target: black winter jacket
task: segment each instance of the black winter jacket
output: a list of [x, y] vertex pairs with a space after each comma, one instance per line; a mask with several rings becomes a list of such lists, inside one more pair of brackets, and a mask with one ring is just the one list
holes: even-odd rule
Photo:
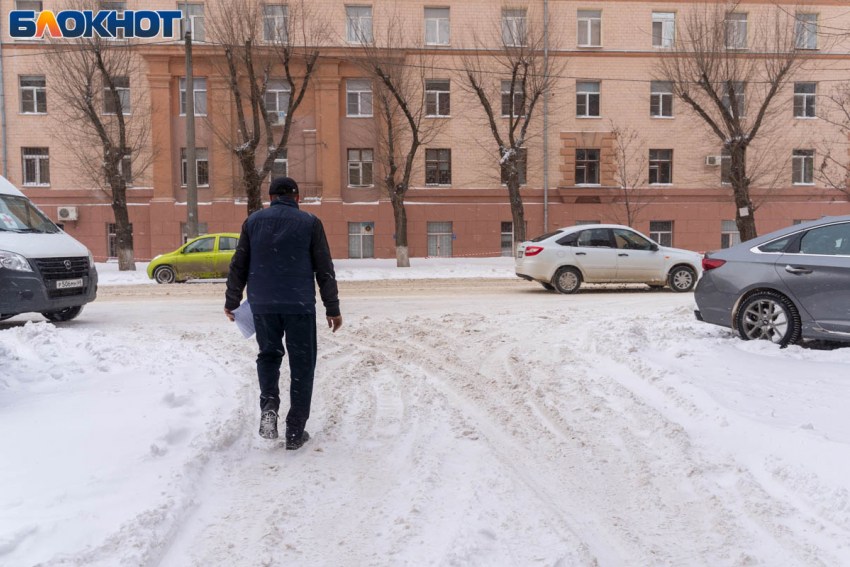
[[340, 315], [338, 292], [333, 264], [326, 235], [321, 221], [312, 214], [299, 210], [297, 202], [289, 197], [277, 197], [268, 208], [254, 213], [244, 222], [238, 244], [231, 262], [227, 284], [225, 309], [234, 310], [240, 305], [244, 289], [248, 286], [248, 299], [254, 313], [315, 314], [315, 293], [314, 278], [318, 282], [327, 317]]

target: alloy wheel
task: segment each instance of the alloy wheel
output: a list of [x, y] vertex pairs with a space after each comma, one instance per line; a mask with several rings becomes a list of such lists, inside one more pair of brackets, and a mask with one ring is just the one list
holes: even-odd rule
[[681, 269], [676, 272], [673, 277], [673, 286], [678, 290], [687, 290], [692, 286], [693, 282], [693, 275], [691, 271], [685, 269]]
[[780, 343], [787, 333], [789, 321], [787, 312], [780, 304], [773, 300], [764, 298], [754, 302], [747, 307], [743, 315], [742, 322], [744, 334], [751, 340], [768, 340], [774, 343]]

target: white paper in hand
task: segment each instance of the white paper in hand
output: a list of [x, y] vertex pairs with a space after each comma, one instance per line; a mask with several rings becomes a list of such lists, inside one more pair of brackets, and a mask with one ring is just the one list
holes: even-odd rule
[[255, 334], [255, 328], [253, 318], [253, 314], [249, 303], [247, 300], [232, 312], [235, 317], [235, 322], [239, 330], [245, 339], [249, 338]]

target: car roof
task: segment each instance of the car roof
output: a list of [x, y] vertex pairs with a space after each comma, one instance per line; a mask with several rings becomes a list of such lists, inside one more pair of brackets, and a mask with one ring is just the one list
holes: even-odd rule
[[814, 220], [791, 226], [763, 235], [751, 240], [742, 243], [735, 246], [744, 246], [748, 249], [776, 239], [786, 235], [791, 234], [814, 227], [840, 222], [846, 222], [850, 221], [850, 215], [844, 215], [842, 216], [826, 216], [820, 219]]
[[13, 196], [24, 197], [25, 195], [10, 182], [4, 177], [0, 176], [0, 195], [9, 195]]
[[637, 232], [636, 230], [628, 226], [623, 225], [611, 224], [585, 224], [583, 225], [575, 225], [558, 229], [559, 230], [564, 233], [569, 233], [574, 232], [580, 230], [591, 228], [608, 228], [612, 229], [617, 228], [623, 229], [630, 230]]

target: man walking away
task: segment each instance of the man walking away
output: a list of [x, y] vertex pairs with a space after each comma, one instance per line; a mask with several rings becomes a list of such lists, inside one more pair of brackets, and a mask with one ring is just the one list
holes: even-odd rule
[[290, 408], [286, 418], [286, 450], [299, 449], [309, 438], [305, 425], [309, 417], [315, 368], [317, 357], [314, 275], [319, 286], [329, 328], [335, 333], [342, 325], [334, 267], [322, 222], [312, 214], [299, 210], [299, 194], [296, 182], [289, 177], [272, 180], [269, 192], [272, 202], [270, 207], [254, 213], [244, 222], [240, 238], [231, 263], [226, 292], [225, 314], [233, 321], [233, 311], [240, 305], [246, 284], [259, 346], [257, 369], [261, 394], [260, 398], [261, 414], [259, 435], [267, 439], [276, 439], [280, 397], [279, 386], [280, 368], [284, 354], [288, 350], [291, 381], [290, 392]]

